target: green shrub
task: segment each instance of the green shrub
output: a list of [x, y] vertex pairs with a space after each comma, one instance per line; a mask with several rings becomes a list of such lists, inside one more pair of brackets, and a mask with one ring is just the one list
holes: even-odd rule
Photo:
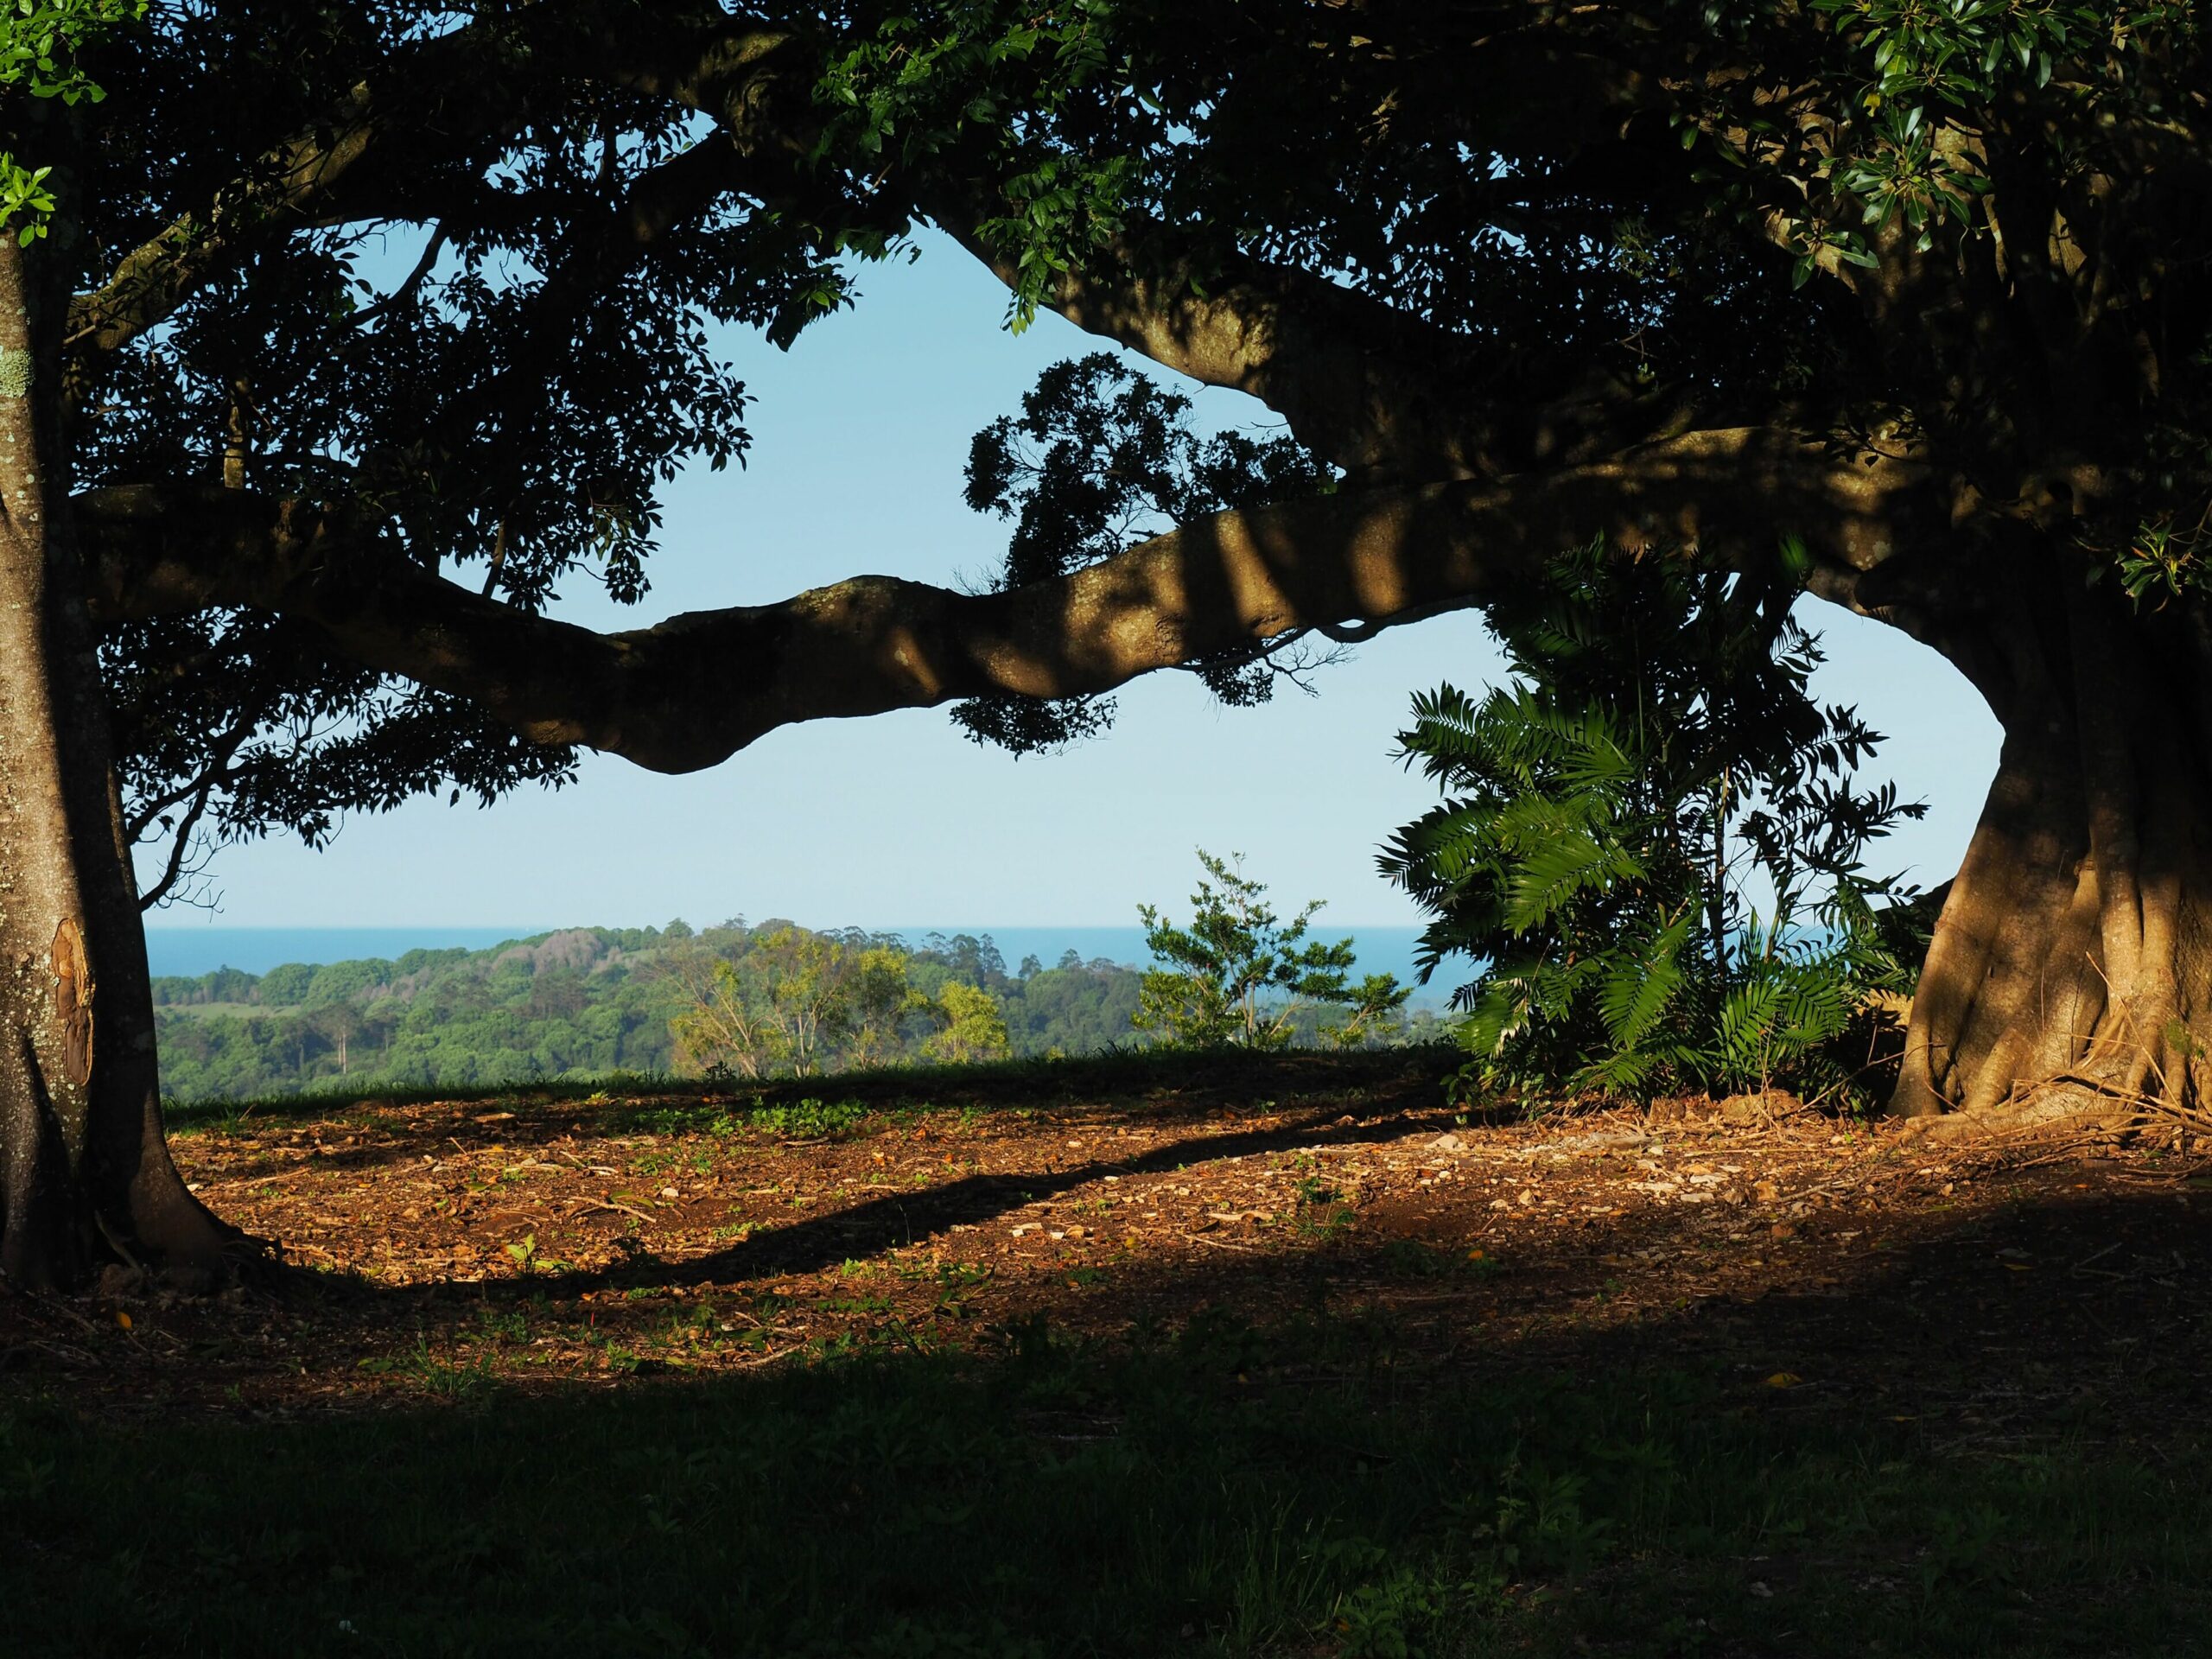
[[1475, 1078], [1634, 1095], [1681, 1089], [1853, 1088], [1869, 1081], [1838, 1045], [1866, 1023], [1873, 993], [1909, 989], [1910, 971], [1879, 916], [1912, 894], [1896, 880], [1866, 874], [1867, 846], [1923, 806], [1897, 801], [1894, 785], [1859, 789], [1855, 773], [1881, 740], [1848, 709], [1818, 705], [1808, 683], [1823, 653], [1790, 611], [1802, 589], [1789, 556], [1764, 580], [1716, 572], [1681, 556], [1613, 557], [1596, 543], [1556, 560], [1542, 588], [1491, 613], [1515, 679], [1478, 701], [1447, 684], [1418, 698], [1401, 753], [1438, 783], [1446, 798], [1392, 839], [1379, 864], [1433, 916], [1421, 944], [1424, 976], [1455, 952], [1473, 959], [1479, 975], [1454, 995]]
[[1265, 899], [1266, 886], [1243, 875], [1242, 854], [1224, 861], [1200, 849], [1197, 855], [1206, 874], [1192, 895], [1192, 916], [1189, 927], [1176, 927], [1148, 904], [1138, 906], [1151, 955], [1165, 965], [1145, 973], [1133, 1025], [1179, 1046], [1278, 1049], [1292, 1044], [1300, 1011], [1317, 1004], [1332, 1006], [1344, 1016], [1326, 1034], [1338, 1046], [1357, 1046], [1372, 1035], [1389, 1032], [1409, 993], [1388, 975], [1369, 976], [1355, 986], [1349, 976], [1356, 958], [1350, 938], [1331, 944], [1305, 937], [1321, 901], [1310, 902], [1286, 923]]

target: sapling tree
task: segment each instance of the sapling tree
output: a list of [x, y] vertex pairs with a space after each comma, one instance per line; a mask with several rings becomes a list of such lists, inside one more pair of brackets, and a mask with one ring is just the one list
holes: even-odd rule
[[1006, 1058], [1012, 1052], [1011, 1039], [1000, 1000], [987, 989], [953, 979], [941, 987], [936, 999], [924, 1007], [937, 1027], [922, 1043], [925, 1057], [949, 1065]]
[[1145, 975], [1135, 1025], [1176, 1044], [1198, 1047], [1231, 1045], [1251, 1049], [1281, 1048], [1294, 1038], [1299, 1011], [1317, 1002], [1351, 1005], [1346, 1022], [1368, 1029], [1407, 1000], [1392, 976], [1369, 976], [1355, 988], [1349, 976], [1356, 957], [1351, 938], [1328, 943], [1306, 938], [1310, 922], [1324, 904], [1313, 900], [1287, 921], [1265, 899], [1266, 887], [1243, 874], [1242, 854], [1225, 861], [1199, 849], [1198, 856], [1205, 874], [1191, 896], [1192, 918], [1188, 926], [1177, 927], [1150, 905], [1138, 906], [1151, 956], [1163, 964]]

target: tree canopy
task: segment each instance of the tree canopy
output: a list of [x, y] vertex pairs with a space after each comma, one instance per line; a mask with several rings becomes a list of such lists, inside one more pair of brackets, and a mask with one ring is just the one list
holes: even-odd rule
[[[2171, 427], [2196, 372], [2186, 339], [2196, 35], [2187, 9], [2164, 4], [1432, 5], [651, 7], [601, 2], [458, 8], [378, 4], [164, 6], [102, 38], [94, 59], [108, 100], [78, 122], [68, 384], [96, 588], [129, 661], [210, 654], [248, 679], [207, 682], [204, 709], [132, 700], [138, 753], [170, 737], [354, 717], [337, 765], [289, 770], [289, 791], [230, 753], [236, 817], [312, 826], [327, 804], [452, 781], [489, 790], [562, 763], [509, 735], [596, 743], [658, 766], [702, 765], [781, 720], [953, 696], [1091, 690], [1165, 657], [1481, 595], [1568, 515], [1720, 552], [1793, 524], [1813, 541], [1821, 590], [1848, 601], [1898, 546], [1974, 506], [2035, 515], [2030, 471], [2122, 539], [2145, 514], [2081, 469], [2141, 471], [2146, 391]], [[924, 219], [948, 229], [1006, 277], [1016, 320], [1049, 306], [1198, 380], [1257, 393], [1344, 486], [1291, 524], [1221, 490], [1161, 499], [1181, 530], [1131, 549], [1090, 542], [988, 596], [865, 583], [602, 644], [536, 616], [563, 579], [641, 597], [662, 482], [676, 465], [743, 456], [745, 396], [707, 344], [709, 321], [741, 321], [781, 341], [849, 296], [848, 252], [881, 254]], [[826, 658], [874, 645], [893, 620], [925, 648], [832, 686]], [[422, 257], [390, 291], [363, 291], [364, 251], [397, 237]], [[1279, 567], [1291, 543], [1338, 564], [1307, 594]], [[1227, 567], [1220, 592], [1164, 592], [1198, 563]], [[2065, 226], [2061, 240], [2002, 233], [2006, 219]], [[213, 757], [206, 738], [146, 779]]]

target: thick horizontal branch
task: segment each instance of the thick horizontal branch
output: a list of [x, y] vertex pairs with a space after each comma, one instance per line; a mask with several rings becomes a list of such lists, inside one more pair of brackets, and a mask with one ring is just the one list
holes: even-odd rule
[[588, 745], [669, 772], [708, 767], [777, 728], [812, 719], [861, 716], [995, 692], [1050, 697], [1103, 692], [1141, 674], [1309, 627], [1391, 621], [1482, 601], [1534, 577], [1551, 554], [1602, 533], [1627, 551], [1697, 544], [1720, 556], [1764, 556], [1783, 531], [1805, 536], [1826, 559], [1857, 569], [1879, 563], [1910, 530], [1924, 480], [1911, 463], [1840, 459], [1789, 435], [1738, 429], [1699, 432], [1599, 465], [1501, 481], [1458, 481], [1330, 497], [1194, 522], [1063, 578], [979, 595], [886, 576], [862, 575], [775, 604], [682, 614], [649, 629], [603, 635], [512, 607], [441, 578], [390, 549], [373, 530], [297, 503], [270, 503], [236, 491], [117, 487], [79, 498], [78, 519], [97, 611], [108, 619], [215, 605], [268, 608], [314, 624], [340, 656], [472, 700], [536, 741]]
[[[1323, 278], [1238, 259], [1232, 269], [1203, 273], [1140, 248], [1120, 245], [1096, 251], [1089, 272], [1071, 270], [1059, 276], [1046, 302], [1080, 329], [1110, 339], [1205, 385], [1246, 391], [1283, 416], [1303, 443], [1357, 478], [1469, 477], [1485, 472], [1483, 436], [1446, 388], [1464, 389], [1474, 369], [1475, 343]], [[926, 205], [935, 220], [1012, 289], [1020, 283], [1015, 257], [990, 245], [977, 230], [974, 214], [942, 197]]]

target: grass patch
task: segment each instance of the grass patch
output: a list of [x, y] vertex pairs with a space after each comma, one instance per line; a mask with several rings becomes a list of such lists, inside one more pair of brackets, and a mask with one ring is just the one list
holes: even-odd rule
[[754, 1113], [794, 1109], [826, 1092], [877, 1111], [912, 1110], [917, 1099], [935, 1101], [948, 1109], [1164, 1095], [1267, 1092], [1355, 1092], [1365, 1084], [1416, 1073], [1441, 1079], [1465, 1058], [1455, 1046], [1440, 1046], [1338, 1053], [1302, 1050], [1268, 1055], [1153, 1047], [1113, 1050], [1095, 1055], [937, 1065], [909, 1065], [737, 1084], [659, 1074], [616, 1073], [596, 1078], [527, 1079], [462, 1086], [391, 1085], [366, 1077], [337, 1080], [312, 1090], [238, 1099], [164, 1100], [164, 1116], [172, 1134], [233, 1133], [251, 1128], [342, 1120], [349, 1109], [367, 1106], [496, 1103], [503, 1107], [577, 1103], [620, 1108], [647, 1101], [652, 1110], [696, 1114], [680, 1120], [686, 1129], [733, 1110], [732, 1096], [741, 1095]]
[[387, 1085], [368, 1079], [335, 1079], [327, 1086], [263, 1096], [181, 1100], [170, 1096], [163, 1100], [163, 1119], [171, 1135], [234, 1134], [257, 1128], [344, 1121], [349, 1112], [365, 1107], [486, 1103], [500, 1105], [596, 1102], [611, 1103], [619, 1099], [701, 1095], [705, 1086], [697, 1081], [660, 1074], [617, 1073], [590, 1079], [529, 1080], [461, 1086]]
[[1347, 1318], [1260, 1331], [1221, 1314], [1111, 1350], [1069, 1339], [1039, 1317], [1000, 1329], [988, 1357], [880, 1351], [743, 1379], [524, 1395], [426, 1349], [409, 1363], [439, 1406], [289, 1421], [90, 1421], [58, 1399], [20, 1401], [0, 1413], [0, 1585], [16, 1608], [13, 1654], [618, 1654], [995, 1656], [1218, 1654], [2187, 1654], [2212, 1624], [2212, 1461], [2199, 1437], [2168, 1435], [2156, 1465], [2075, 1439], [1986, 1455], [1945, 1452], [1910, 1424], [1805, 1411], [1789, 1395], [1708, 1375], [1627, 1370], [1457, 1382], [1401, 1374], [1388, 1322]]
[[785, 1103], [758, 1095], [748, 1106], [668, 1104], [640, 1109], [630, 1119], [632, 1127], [652, 1133], [670, 1135], [705, 1134], [718, 1137], [753, 1135], [793, 1140], [826, 1139], [850, 1134], [862, 1127], [873, 1115], [873, 1108], [856, 1099], [842, 1099], [832, 1102], [809, 1096]]

